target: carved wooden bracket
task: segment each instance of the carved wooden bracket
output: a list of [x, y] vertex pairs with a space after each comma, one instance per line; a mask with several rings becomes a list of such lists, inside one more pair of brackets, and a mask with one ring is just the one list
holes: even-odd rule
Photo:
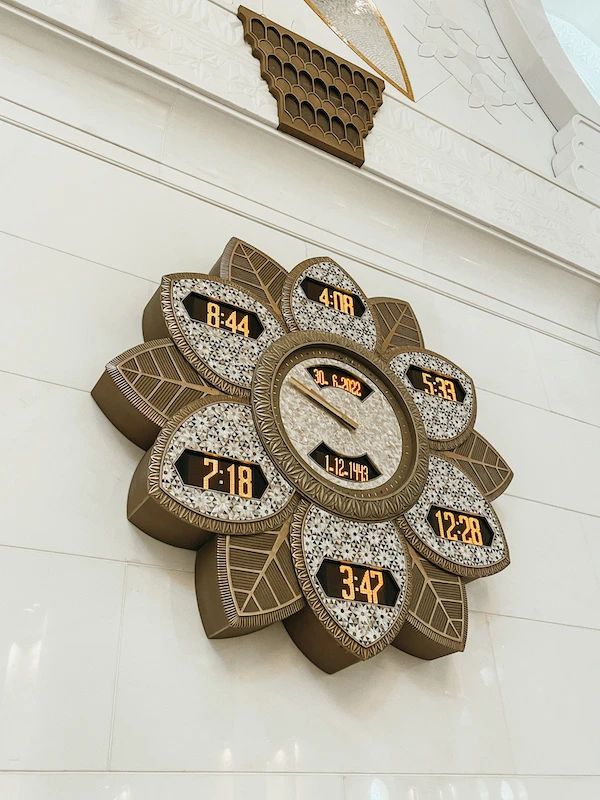
[[261, 73], [278, 105], [279, 129], [329, 153], [358, 166], [364, 163], [363, 141], [373, 126], [373, 119], [383, 101], [384, 82], [367, 71], [342, 59], [338, 56], [299, 35], [240, 5], [238, 15], [244, 26], [245, 40], [251, 45], [253, 55], [260, 61]]

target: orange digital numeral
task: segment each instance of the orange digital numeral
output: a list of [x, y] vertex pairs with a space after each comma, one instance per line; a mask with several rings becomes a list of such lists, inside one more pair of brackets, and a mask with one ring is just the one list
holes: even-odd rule
[[432, 375], [422, 370], [422, 378], [423, 382], [427, 388], [426, 387], [426, 392], [431, 395], [435, 395], [435, 387], [431, 379]]
[[211, 470], [203, 479], [203, 489], [210, 489], [210, 481], [213, 476], [217, 474], [218, 470], [218, 461], [215, 459], [204, 457], [203, 461], [205, 466], [212, 466]]
[[384, 580], [383, 573], [378, 570], [370, 570], [371, 577], [375, 578], [378, 581], [375, 587], [372, 587], [372, 602], [376, 604], [378, 603], [378, 594], [384, 584]]
[[212, 327], [220, 328], [220, 309], [219, 305], [213, 302], [207, 302], [207, 324]]
[[355, 600], [354, 577], [354, 573], [352, 567], [340, 563], [339, 568], [341, 574], [347, 576], [343, 578], [342, 583], [346, 585], [342, 590], [342, 598], [348, 600]]

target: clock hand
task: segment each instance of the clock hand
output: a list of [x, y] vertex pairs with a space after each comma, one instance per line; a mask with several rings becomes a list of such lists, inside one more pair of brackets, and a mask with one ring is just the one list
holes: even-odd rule
[[358, 423], [353, 420], [332, 405], [318, 394], [293, 377], [290, 377], [290, 384], [300, 391], [301, 393], [321, 406], [349, 428], [355, 431], [358, 427]]

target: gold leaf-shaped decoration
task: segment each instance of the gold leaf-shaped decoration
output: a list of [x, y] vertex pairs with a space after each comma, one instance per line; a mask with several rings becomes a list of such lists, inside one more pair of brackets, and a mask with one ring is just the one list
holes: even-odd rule
[[411, 306], [406, 302], [390, 298], [370, 298], [369, 303], [379, 328], [380, 336], [379, 348], [382, 355], [390, 348], [413, 346], [419, 348], [424, 348], [424, 342], [420, 327]]
[[219, 392], [199, 376], [170, 339], [160, 339], [141, 344], [127, 351], [109, 362], [103, 374], [92, 391], [93, 398], [112, 423], [129, 439], [143, 449], [147, 449], [151, 446], [159, 431], [177, 411], [195, 400], [211, 394], [215, 395]]
[[467, 636], [467, 600], [464, 581], [459, 577], [446, 572], [420, 556], [409, 545], [409, 550], [412, 561], [412, 594], [408, 617], [403, 627], [393, 643], [396, 648], [420, 658], [430, 660], [464, 650]]
[[288, 537], [290, 524], [289, 518], [278, 531], [243, 537], [223, 536], [216, 537], [199, 551], [196, 562], [196, 586], [198, 603], [206, 632], [209, 638], [227, 638], [252, 632], [292, 615], [303, 607], [304, 600], [294, 572]]
[[391, 33], [373, 0], [304, 0], [330, 28], [368, 64], [406, 96], [414, 102], [414, 96], [406, 68]]
[[486, 499], [490, 501], [498, 497], [506, 490], [514, 475], [507, 463], [486, 439], [474, 430], [469, 437], [453, 451], [445, 452], [444, 456], [463, 470], [481, 489]]
[[210, 273], [226, 280], [234, 281], [236, 285], [253, 295], [278, 315], [280, 314], [280, 305], [283, 286], [287, 273], [285, 269], [265, 254], [251, 245], [236, 238], [232, 238], [227, 245], [222, 255], [213, 268]]

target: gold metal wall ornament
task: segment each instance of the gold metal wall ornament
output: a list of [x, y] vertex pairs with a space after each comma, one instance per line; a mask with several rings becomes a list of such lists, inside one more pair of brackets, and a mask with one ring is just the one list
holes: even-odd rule
[[261, 73], [278, 105], [279, 129], [329, 153], [358, 166], [364, 163], [363, 141], [373, 126], [373, 119], [383, 101], [384, 82], [377, 77], [301, 36], [240, 5], [238, 15], [244, 26], [245, 40], [252, 46], [252, 54], [260, 61]]
[[410, 605], [406, 621], [393, 643], [395, 647], [419, 658], [430, 660], [464, 650], [466, 644], [468, 620], [468, 609], [465, 583], [460, 577], [447, 573], [418, 554], [412, 547], [408, 546], [412, 566], [411, 577], [412, 584]]
[[475, 429], [475, 390], [471, 379], [452, 362], [426, 349], [416, 316], [406, 301], [367, 297], [353, 278], [329, 257], [310, 258], [289, 273], [267, 255], [237, 239], [232, 239], [210, 274], [178, 273], [166, 276], [144, 312], [144, 343], [111, 360], [91, 395], [123, 435], [147, 450], [133, 476], [128, 501], [128, 518], [143, 531], [168, 544], [196, 550], [196, 592], [203, 625], [210, 639], [236, 637], [282, 620], [294, 642], [318, 667], [330, 673], [377, 655], [390, 644], [420, 658], [433, 659], [465, 648], [467, 629], [466, 581], [498, 572], [509, 564], [508, 547], [500, 523], [489, 502], [507, 488], [513, 473], [498, 453]]
[[373, 0], [304, 0], [307, 4], [331, 29], [341, 39], [385, 79], [411, 100], [415, 99], [407, 71], [395, 41], [384, 19]]

